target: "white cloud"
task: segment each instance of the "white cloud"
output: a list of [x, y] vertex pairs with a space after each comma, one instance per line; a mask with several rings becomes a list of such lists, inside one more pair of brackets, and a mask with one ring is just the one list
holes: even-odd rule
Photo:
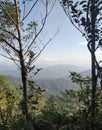
[[52, 62], [54, 62], [63, 61], [63, 59], [52, 58], [46, 57], [45, 56], [45, 61]]

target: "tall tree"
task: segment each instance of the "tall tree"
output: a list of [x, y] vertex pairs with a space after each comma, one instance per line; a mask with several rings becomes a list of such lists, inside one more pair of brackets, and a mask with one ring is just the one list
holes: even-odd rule
[[91, 59], [92, 77], [92, 90], [91, 107], [91, 113], [90, 111], [91, 117], [91, 129], [93, 130], [95, 129], [95, 125], [94, 118], [95, 120], [96, 103], [96, 90], [98, 79], [100, 80], [100, 86], [102, 86], [102, 67], [100, 65], [100, 61], [97, 60], [96, 54], [99, 48], [102, 47], [102, 28], [102, 24], [101, 26], [102, 20], [102, 1], [100, 0], [84, 0], [80, 1], [68, 0], [61, 0], [61, 4], [66, 14], [70, 20], [73, 25], [74, 25], [76, 29], [80, 31], [82, 35], [83, 36], [85, 37], [87, 41], [87, 45], [89, 50], [91, 54]]
[[19, 68], [21, 72], [22, 83], [23, 93], [23, 101], [22, 99], [23, 108], [22, 110], [27, 120], [28, 118], [28, 112], [27, 93], [28, 83], [27, 81], [28, 77], [28, 73], [35, 67], [33, 63], [35, 63], [34, 62], [52, 39], [45, 41], [44, 42], [44, 44], [40, 38], [46, 22], [46, 20], [48, 16], [51, 12], [53, 8], [55, 1], [56, 0], [40, 0], [42, 1], [34, 0], [0, 0], [0, 50], [1, 48], [0, 55], [1, 55], [9, 59], [14, 61], [15, 63]]

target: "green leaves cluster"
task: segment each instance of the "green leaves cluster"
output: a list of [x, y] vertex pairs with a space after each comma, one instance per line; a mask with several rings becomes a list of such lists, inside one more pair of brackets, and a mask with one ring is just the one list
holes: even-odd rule
[[19, 113], [19, 108], [18, 110], [19, 106], [19, 103], [21, 99], [19, 90], [17, 89], [12, 85], [7, 77], [3, 75], [0, 75], [0, 118], [1, 116], [0, 121], [0, 123], [5, 125], [5, 126], [9, 124], [12, 120], [13, 117]]
[[[13, 3], [9, 0], [3, 0], [5, 1], [0, 0], [0, 26], [7, 28], [8, 26], [8, 28], [13, 27], [13, 21], [16, 22], [16, 15], [14, 3]], [[9, 16], [10, 13], [10, 18]]]
[[35, 111], [36, 109], [37, 111], [37, 106], [39, 103], [39, 102], [43, 96], [43, 92], [46, 91], [37, 86], [35, 82], [32, 80], [28, 80], [28, 97], [26, 98], [28, 98], [29, 112], [31, 112], [31, 113]]
[[102, 1], [100, 0], [96, 1], [98, 0], [95, 0], [95, 4], [94, 9], [92, 9], [91, 2], [90, 0], [75, 1], [71, 0], [62, 0], [61, 3], [62, 7], [63, 7], [65, 12], [74, 26], [81, 32], [83, 36], [85, 36], [88, 41], [88, 42], [92, 42], [90, 41], [92, 38], [92, 21], [93, 23], [91, 16], [91, 11], [94, 10], [94, 14], [95, 30], [95, 40], [99, 42], [100, 38], [101, 40], [102, 32], [102, 25], [101, 27], [102, 19]]

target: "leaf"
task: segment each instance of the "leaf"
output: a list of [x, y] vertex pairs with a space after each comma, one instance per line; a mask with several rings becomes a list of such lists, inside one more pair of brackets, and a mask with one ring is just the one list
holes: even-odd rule
[[72, 5], [71, 8], [71, 9], [73, 13], [77, 13], [79, 11], [75, 8], [77, 7]]
[[77, 16], [78, 15], [74, 14], [73, 13], [72, 18], [77, 17]]
[[36, 110], [36, 107], [34, 106], [31, 107], [32, 110]]
[[99, 42], [99, 46], [102, 46], [102, 39], [100, 39]]
[[81, 11], [79, 11], [78, 16], [78, 17], [82, 14], [84, 13]]
[[85, 17], [83, 17], [79, 20], [81, 20], [81, 25], [84, 25], [84, 27], [86, 22], [85, 21]]
[[38, 101], [34, 101], [34, 99], [31, 103], [36, 105], [37, 103], [38, 105]]
[[78, 19], [74, 19], [74, 20], [77, 24], [79, 22]]
[[86, 1], [82, 1], [78, 4], [81, 5], [85, 3], [86, 3]]

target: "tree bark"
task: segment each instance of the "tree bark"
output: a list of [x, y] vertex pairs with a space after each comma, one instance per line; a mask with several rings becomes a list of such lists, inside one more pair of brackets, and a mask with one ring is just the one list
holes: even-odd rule
[[21, 27], [20, 22], [20, 18], [19, 7], [18, 0], [13, 0], [15, 1], [16, 15], [17, 25], [16, 25], [18, 33], [19, 48], [19, 56], [20, 60], [21, 72], [22, 81], [23, 87], [23, 100], [22, 105], [23, 105], [22, 110], [23, 114], [27, 117], [25, 118], [28, 119], [28, 110], [27, 95], [27, 72], [25, 64], [24, 56], [23, 45], [22, 41], [21, 32], [20, 25]]
[[91, 30], [92, 28], [92, 33], [91, 48], [91, 61], [92, 65], [91, 63], [92, 72], [91, 70], [92, 76], [92, 92], [91, 107], [91, 130], [94, 130], [95, 128], [95, 123], [94, 125], [95, 117], [96, 103], [95, 99], [96, 101], [96, 90], [97, 80], [96, 73], [96, 69], [95, 65], [96, 67], [95, 62], [95, 23], [96, 19], [95, 14], [95, 9], [94, 11], [95, 7], [95, 0], [91, 0], [91, 21], [92, 25]]

